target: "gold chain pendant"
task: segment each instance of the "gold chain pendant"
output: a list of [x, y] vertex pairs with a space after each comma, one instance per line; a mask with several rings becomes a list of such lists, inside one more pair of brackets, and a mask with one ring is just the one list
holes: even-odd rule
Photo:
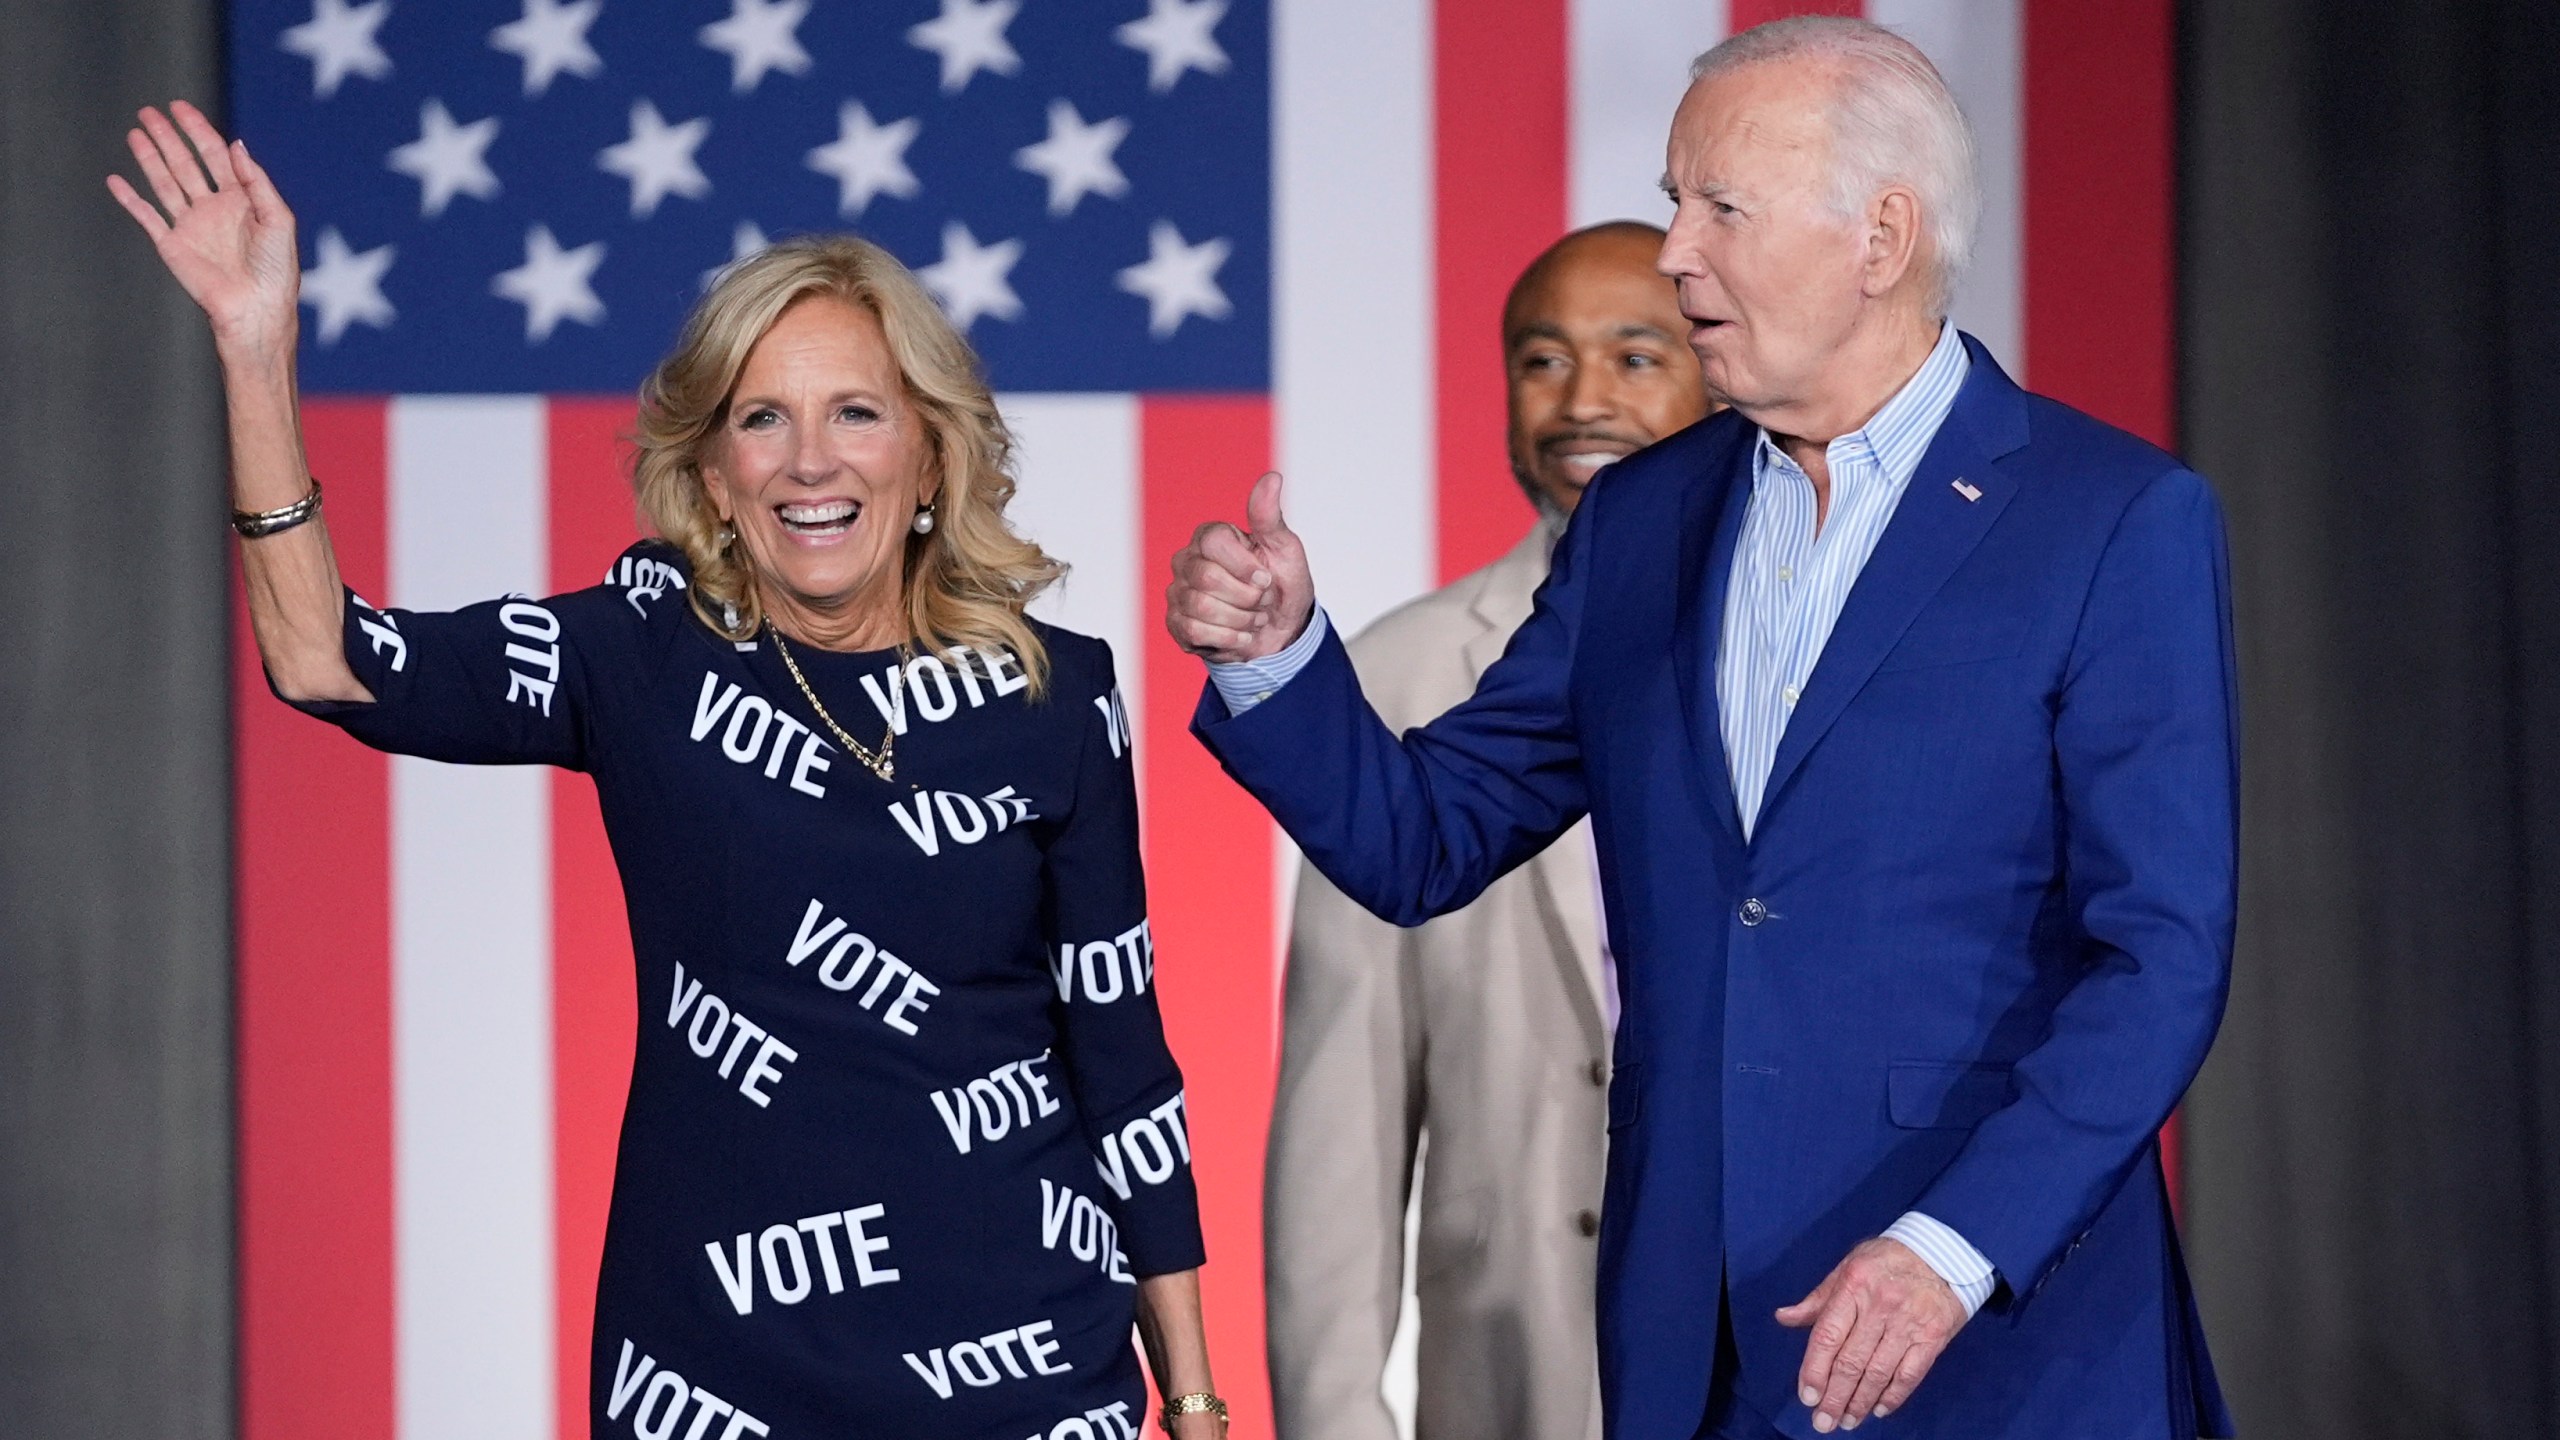
[[894, 779], [894, 725], [887, 729], [876, 752], [855, 739], [835, 718], [818, 698], [793, 658], [779, 631], [768, 618], [765, 628], [793, 680], [814, 712], [841, 745], [884, 783]]

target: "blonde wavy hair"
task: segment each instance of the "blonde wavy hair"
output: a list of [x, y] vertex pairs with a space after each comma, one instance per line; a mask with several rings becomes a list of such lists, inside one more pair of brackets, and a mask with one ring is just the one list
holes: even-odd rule
[[677, 345], [641, 387], [633, 482], [642, 514], [657, 533], [681, 549], [691, 565], [691, 607], [714, 631], [741, 641], [760, 629], [765, 615], [743, 548], [722, 544], [723, 525], [707, 491], [701, 464], [726, 420], [730, 400], [750, 352], [794, 302], [829, 295], [860, 307], [879, 320], [905, 388], [929, 435], [927, 480], [939, 480], [933, 531], [905, 537], [904, 605], [910, 638], [927, 649], [1002, 647], [1017, 657], [1036, 697], [1045, 693], [1049, 657], [1024, 615], [1028, 602], [1064, 575], [1066, 567], [1012, 530], [1003, 513], [1015, 491], [1011, 439], [970, 347], [906, 267], [882, 247], [850, 235], [815, 235], [783, 241], [724, 270], [689, 315]]

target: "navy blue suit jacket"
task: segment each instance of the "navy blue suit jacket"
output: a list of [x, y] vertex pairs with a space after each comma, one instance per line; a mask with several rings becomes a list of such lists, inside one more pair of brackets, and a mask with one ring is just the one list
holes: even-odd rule
[[1997, 1266], [2002, 1285], [1883, 1433], [1915, 1437], [2190, 1437], [2231, 1433], [2191, 1300], [2153, 1138], [2203, 1061], [2226, 999], [2236, 893], [2236, 693], [2222, 521], [2206, 482], [2161, 451], [2053, 401], [2022, 392], [1971, 339], [1972, 371], [1847, 602], [1785, 731], [1752, 840], [1743, 840], [1721, 740], [1715, 676], [1728, 574], [1750, 487], [1754, 427], [1727, 412], [1618, 463], [1581, 505], [1530, 618], [1468, 703], [1401, 738], [1376, 719], [1337, 640], [1271, 699], [1235, 718], [1207, 692], [1194, 730], [1339, 887], [1386, 919], [1410, 925], [1461, 906], [1588, 812], [1595, 821], [1608, 926], [1623, 985], [1600, 1254], [1600, 1370], [1612, 1436], [1688, 1440], [1700, 1425], [1728, 1285], [1741, 1397], [1791, 1436], [1814, 1435], [1792, 1392], [1806, 1337], [1774, 1321], [1860, 1242], [1915, 1207], [1952, 1226]]

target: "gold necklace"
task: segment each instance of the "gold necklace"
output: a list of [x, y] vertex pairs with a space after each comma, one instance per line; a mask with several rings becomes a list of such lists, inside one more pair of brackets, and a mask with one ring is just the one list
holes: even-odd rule
[[894, 779], [893, 751], [895, 735], [894, 724], [884, 731], [884, 737], [876, 752], [853, 738], [820, 701], [793, 658], [777, 628], [768, 618], [766, 628], [783, 663], [810, 706], [843, 747], [884, 783]]

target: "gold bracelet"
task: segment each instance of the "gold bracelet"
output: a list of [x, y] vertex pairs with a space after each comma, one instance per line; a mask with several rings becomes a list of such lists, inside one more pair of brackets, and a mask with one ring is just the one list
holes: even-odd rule
[[1214, 1394], [1207, 1392], [1195, 1392], [1166, 1399], [1160, 1415], [1160, 1424], [1169, 1436], [1173, 1433], [1175, 1420], [1178, 1416], [1201, 1413], [1215, 1414], [1221, 1421], [1222, 1431], [1229, 1419], [1227, 1403]]

